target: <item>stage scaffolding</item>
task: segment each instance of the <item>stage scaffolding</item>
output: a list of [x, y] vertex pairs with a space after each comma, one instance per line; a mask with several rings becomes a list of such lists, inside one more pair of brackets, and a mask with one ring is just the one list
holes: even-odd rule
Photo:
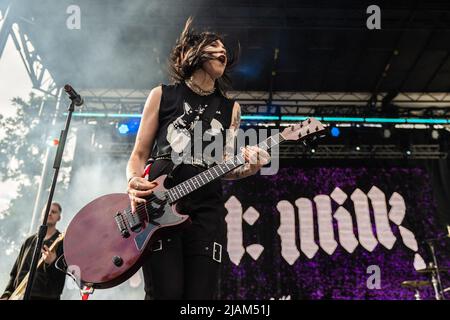
[[[450, 96], [449, 92], [427, 93], [401, 92], [396, 94], [379, 92], [289, 92], [273, 91], [273, 85], [269, 85], [266, 91], [236, 91], [230, 93], [230, 97], [241, 103], [243, 115], [287, 115], [300, 116], [322, 115], [345, 116], [377, 116], [386, 111], [395, 112], [395, 116], [408, 117], [449, 118], [450, 110]], [[85, 105], [76, 111], [90, 116], [73, 119], [72, 126], [75, 132], [88, 132], [88, 140], [78, 139], [77, 145], [83, 144], [90, 150], [101, 156], [126, 160], [129, 156], [134, 142], [134, 138], [102, 141], [98, 131], [117, 130], [118, 123], [124, 119], [118, 118], [98, 117], [99, 113], [110, 114], [141, 114], [150, 89], [76, 88], [85, 100]], [[20, 7], [19, 2], [12, 0], [0, 0], [0, 59], [8, 40], [12, 40], [26, 69], [34, 89], [43, 93], [47, 99], [43, 104], [53, 119], [64, 121], [64, 106], [68, 105], [68, 100], [61, 93], [64, 83], [58, 83], [53, 79], [58, 79], [50, 68], [45, 62], [45, 52], [39, 52], [32, 43], [32, 39], [25, 30], [32, 31], [33, 21], [26, 13], [26, 7]], [[359, 144], [357, 151], [352, 144], [324, 144], [319, 142], [313, 146], [306, 147], [300, 144], [284, 144], [280, 146], [279, 155], [281, 159], [309, 158], [316, 159], [360, 159], [365, 158], [388, 159], [432, 159], [447, 158], [447, 152], [438, 144], [410, 144], [408, 155], [399, 145], [383, 144], [381, 139], [380, 144]], [[34, 207], [34, 217], [43, 200], [41, 193], [49, 183], [47, 168], [51, 168], [52, 157], [47, 150], [38, 193]], [[280, 126], [279, 121], [268, 125], [275, 127]], [[29, 229], [31, 233], [35, 226], [34, 221]]]

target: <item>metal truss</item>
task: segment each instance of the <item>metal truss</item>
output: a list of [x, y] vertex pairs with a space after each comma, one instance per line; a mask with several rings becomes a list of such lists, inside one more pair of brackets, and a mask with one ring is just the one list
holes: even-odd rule
[[149, 92], [148, 90], [111, 89], [98, 89], [94, 90], [89, 89], [79, 90], [79, 93], [83, 98], [85, 102], [80, 112], [99, 112], [122, 113], [141, 113]]
[[[300, 104], [304, 106], [318, 106], [322, 105], [327, 106], [331, 105], [340, 106], [366, 106], [368, 101], [372, 98], [372, 93], [362, 92], [274, 92], [272, 98], [273, 104], [284, 105], [296, 105]], [[450, 94], [446, 92], [424, 93], [398, 93], [392, 101], [393, 104], [403, 107], [450, 107]], [[266, 103], [269, 98], [269, 92], [247, 91], [249, 92], [231, 92], [230, 95], [233, 99], [246, 103]], [[379, 93], [376, 98], [377, 106], [381, 107], [381, 102], [388, 93]]]
[[[238, 100], [242, 108], [242, 114], [262, 114], [266, 113], [287, 116], [293, 115], [326, 116], [339, 116], [360, 117], [375, 116], [385, 117], [380, 108], [372, 109], [367, 106], [332, 105], [311, 105], [307, 106], [301, 105], [292, 106], [288, 105], [280, 105], [274, 102], [269, 106], [266, 104], [256, 104], [248, 101], [242, 102]], [[396, 117], [428, 117], [432, 118], [437, 117], [450, 117], [450, 107], [401, 107], [396, 110]]]
[[314, 148], [306, 148], [300, 145], [281, 145], [279, 154], [280, 158], [285, 159], [299, 158], [303, 157], [317, 159], [402, 159], [438, 159], [447, 158], [448, 153], [441, 150], [439, 145], [411, 145], [409, 150], [411, 154], [408, 154], [397, 145], [359, 145], [359, 150], [355, 150], [355, 145], [319, 145]]
[[44, 64], [40, 56], [32, 44], [27, 34], [20, 27], [21, 23], [33, 23], [21, 16], [19, 4], [13, 1], [0, 1], [0, 10], [2, 14], [3, 25], [0, 29], [0, 58], [10, 35], [16, 48], [19, 53], [34, 88], [55, 97], [57, 96], [58, 88], [50, 73]]
[[[287, 115], [352, 115], [357, 116], [380, 113], [380, 105], [373, 109], [368, 107], [367, 102], [371, 98], [371, 93], [331, 93], [309, 92], [273, 92], [272, 103], [268, 105], [269, 92], [258, 92], [254, 91], [242, 92], [233, 91], [229, 94], [231, 98], [239, 102], [242, 107], [242, 114], [259, 114], [263, 113]], [[79, 91], [86, 102], [81, 112], [141, 113], [149, 92], [148, 90], [106, 89], [88, 89]], [[444, 93], [400, 93], [392, 102], [400, 107], [398, 111], [398, 116], [448, 116], [450, 112], [450, 94]], [[376, 100], [381, 101], [386, 94], [382, 92]]]
[[43, 63], [41, 57], [33, 46], [27, 34], [21, 30], [19, 24], [14, 24], [11, 30], [10, 34], [15, 46], [19, 53], [29, 76], [34, 89], [40, 90], [46, 94], [56, 97], [59, 87], [57, 86], [50, 73]]
[[1, 28], [0, 29], [0, 59], [1, 57], [4, 49], [6, 45], [7, 40], [11, 31], [13, 21], [11, 17], [11, 12], [10, 8], [11, 4], [11, 0], [9, 1], [0, 1], [0, 24], [2, 24]]
[[[354, 146], [344, 145], [318, 145], [313, 148], [307, 147], [300, 144], [281, 144], [278, 153], [272, 152], [272, 156], [278, 156], [282, 159], [310, 158], [315, 159], [406, 159], [440, 159], [447, 158], [448, 153], [441, 150], [440, 146], [436, 144], [428, 145], [410, 145], [410, 154], [408, 154], [397, 145], [359, 145], [359, 150], [357, 151]], [[92, 146], [95, 150], [97, 154], [109, 157], [120, 158], [128, 158], [133, 148], [133, 144], [124, 142], [110, 142], [101, 144], [99, 142]]]
[[[272, 103], [279, 105], [296, 105], [300, 104], [305, 106], [312, 105], [354, 105], [359, 106], [366, 105], [371, 96], [371, 93], [363, 93], [323, 92], [272, 92]], [[244, 104], [259, 104], [266, 103], [269, 99], [269, 92], [253, 91], [247, 91], [245, 92], [230, 92], [230, 97]]]

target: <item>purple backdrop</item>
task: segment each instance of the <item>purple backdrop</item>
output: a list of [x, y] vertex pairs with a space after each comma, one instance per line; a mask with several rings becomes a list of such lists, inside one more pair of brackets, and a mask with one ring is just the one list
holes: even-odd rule
[[[257, 176], [239, 181], [224, 183], [225, 201], [234, 195], [242, 205], [243, 214], [251, 205], [260, 215], [252, 225], [242, 220], [242, 242], [244, 248], [251, 244], [260, 244], [265, 248], [256, 260], [245, 252], [238, 263], [225, 259], [222, 270], [219, 297], [223, 299], [278, 299], [288, 296], [292, 299], [414, 299], [414, 292], [400, 285], [403, 280], [427, 279], [427, 276], [416, 272], [413, 265], [415, 252], [404, 244], [398, 227], [394, 222], [389, 223], [396, 240], [392, 248], [388, 249], [379, 243], [371, 253], [359, 244], [352, 253], [347, 252], [339, 242], [336, 219], [333, 219], [334, 236], [339, 245], [332, 254], [326, 253], [321, 247], [311, 259], [302, 252], [297, 260], [291, 265], [282, 257], [280, 236], [277, 232], [280, 225], [280, 213], [277, 209], [277, 203], [282, 200], [289, 201], [296, 209], [295, 202], [298, 198], [307, 198], [312, 201], [316, 195], [330, 195], [337, 186], [349, 196], [342, 205], [352, 216], [354, 231], [357, 238], [355, 211], [350, 196], [357, 187], [367, 194], [374, 185], [386, 195], [386, 202], [395, 191], [402, 196], [406, 205], [406, 216], [401, 224], [414, 234], [419, 246], [418, 253], [427, 263], [430, 258], [421, 240], [436, 236], [437, 229], [435, 213], [436, 209], [428, 176], [425, 170], [420, 168], [302, 168], [288, 167], [280, 170], [276, 176]], [[374, 265], [379, 267], [380, 289], [368, 289], [367, 280], [374, 272], [368, 273], [367, 267]], [[438, 257], [441, 265], [450, 266], [450, 257], [442, 242], [437, 245]], [[422, 288], [422, 298], [429, 299], [434, 296], [431, 288]], [[318, 244], [317, 213], [314, 208], [314, 238]], [[295, 221], [297, 247], [300, 252], [299, 237], [299, 221], [297, 216]], [[372, 206], [369, 201], [373, 232], [377, 238]], [[449, 276], [443, 276], [444, 287], [450, 286]], [[333, 214], [339, 205], [331, 200]], [[387, 202], [387, 212], [392, 208]]]

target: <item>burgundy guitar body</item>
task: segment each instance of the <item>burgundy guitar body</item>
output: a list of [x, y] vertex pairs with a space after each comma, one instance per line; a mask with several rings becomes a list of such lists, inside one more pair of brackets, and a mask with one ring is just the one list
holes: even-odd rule
[[[163, 175], [155, 180], [158, 184], [152, 195], [147, 201], [147, 206], [141, 205], [137, 211], [141, 213], [140, 226], [132, 231], [133, 219], [130, 213], [130, 200], [128, 194], [116, 193], [103, 196], [94, 200], [81, 209], [68, 226], [64, 242], [64, 254], [69, 270], [79, 270], [79, 280], [84, 285], [96, 288], [109, 288], [117, 285], [127, 280], [141, 267], [151, 245], [160, 238], [163, 234], [176, 231], [191, 223], [189, 216], [180, 214], [176, 211], [176, 204], [171, 205], [166, 202], [165, 195], [164, 181], [167, 175]], [[128, 213], [128, 220], [126, 226], [122, 223]]]

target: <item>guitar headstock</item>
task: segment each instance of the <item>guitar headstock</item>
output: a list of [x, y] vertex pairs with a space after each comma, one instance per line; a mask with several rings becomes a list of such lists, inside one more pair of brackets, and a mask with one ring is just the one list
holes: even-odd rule
[[285, 140], [294, 140], [292, 141], [307, 139], [305, 138], [311, 137], [322, 134], [325, 130], [324, 126], [321, 122], [314, 118], [309, 118], [304, 121], [293, 125], [284, 129], [281, 134]]

